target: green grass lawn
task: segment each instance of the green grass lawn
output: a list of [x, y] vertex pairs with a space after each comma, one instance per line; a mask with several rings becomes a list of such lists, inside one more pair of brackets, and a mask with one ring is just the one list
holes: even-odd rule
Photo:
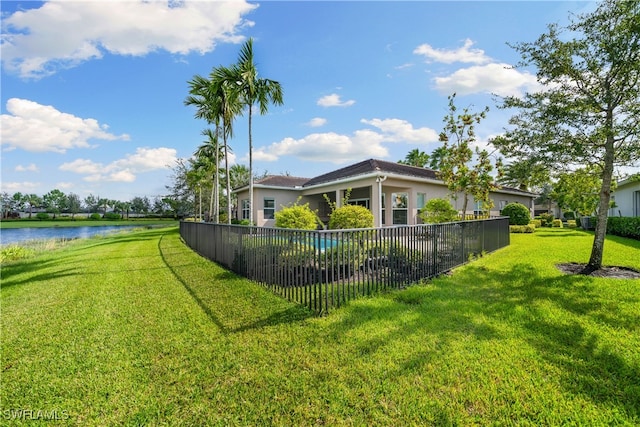
[[[9, 416], [19, 410], [31, 411], [27, 417], [54, 413], [71, 425], [529, 425], [640, 425], [640, 281], [563, 275], [553, 265], [560, 262], [587, 262], [593, 235], [568, 229], [542, 229], [533, 234], [512, 235], [510, 246], [457, 269], [451, 274], [405, 290], [358, 300], [322, 318], [212, 264], [184, 247], [175, 228], [153, 230], [75, 242], [62, 248], [2, 266], [1, 317], [2, 337], [0, 411], [3, 426], [22, 423]], [[605, 263], [640, 268], [640, 241], [608, 237], [605, 247]]]

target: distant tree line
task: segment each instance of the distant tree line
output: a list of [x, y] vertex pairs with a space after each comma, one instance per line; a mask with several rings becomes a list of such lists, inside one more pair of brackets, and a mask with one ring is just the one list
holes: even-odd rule
[[27, 213], [30, 220], [37, 212], [45, 212], [52, 215], [53, 219], [62, 214], [70, 214], [72, 218], [78, 213], [99, 214], [103, 217], [107, 212], [119, 214], [125, 219], [131, 214], [142, 215], [175, 216], [181, 214], [176, 209], [177, 203], [171, 197], [159, 196], [152, 199], [148, 197], [135, 197], [128, 201], [124, 201], [99, 197], [91, 194], [83, 198], [74, 193], [65, 193], [58, 189], [54, 189], [41, 196], [33, 193], [28, 194], [19, 192], [12, 193], [2, 192], [0, 201], [3, 219], [14, 217], [17, 212]]

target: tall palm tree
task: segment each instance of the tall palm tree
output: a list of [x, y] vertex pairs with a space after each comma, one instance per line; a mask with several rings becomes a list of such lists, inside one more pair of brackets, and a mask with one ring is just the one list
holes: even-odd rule
[[430, 156], [424, 152], [422, 152], [417, 148], [412, 150], [406, 155], [404, 160], [397, 161], [398, 163], [406, 165], [414, 166], [424, 168], [428, 165]]
[[241, 99], [242, 103], [248, 107], [249, 143], [249, 169], [251, 178], [249, 182], [249, 207], [250, 223], [253, 224], [253, 163], [252, 150], [253, 146], [252, 141], [252, 108], [254, 104], [258, 104], [260, 115], [267, 114], [269, 102], [278, 105], [283, 105], [283, 95], [282, 88], [279, 82], [273, 80], [262, 78], [258, 78], [258, 71], [254, 61], [253, 46], [253, 39], [249, 38], [242, 47], [239, 56], [238, 62], [234, 69], [237, 73], [238, 79], [236, 83]]
[[[228, 138], [233, 137], [233, 121], [237, 115], [241, 114], [242, 110], [242, 104], [240, 100], [237, 81], [238, 81], [238, 70], [234, 67], [218, 67], [213, 70], [210, 76], [213, 92], [217, 100], [217, 116], [221, 122], [224, 149], [225, 169], [226, 176], [229, 176], [229, 151]], [[229, 181], [227, 178], [226, 183], [227, 215], [227, 223], [231, 224], [231, 198]]]
[[[238, 73], [236, 69], [221, 66], [213, 69], [208, 78], [197, 75], [188, 83], [190, 87], [190, 94], [185, 101], [185, 105], [193, 105], [197, 107], [195, 117], [207, 120], [208, 123], [216, 125], [215, 135], [222, 135], [223, 139], [225, 166], [226, 173], [228, 174], [229, 164], [228, 165], [229, 153], [228, 138], [232, 136], [234, 118], [241, 113], [242, 107], [239, 97]], [[228, 211], [227, 220], [230, 224], [231, 217], [230, 212], [230, 192], [227, 188], [227, 201]], [[216, 208], [216, 219], [219, 211]]]

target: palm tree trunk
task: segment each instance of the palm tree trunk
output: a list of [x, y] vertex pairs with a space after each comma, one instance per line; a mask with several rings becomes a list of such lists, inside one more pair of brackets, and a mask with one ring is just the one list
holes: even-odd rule
[[226, 189], [227, 211], [227, 224], [231, 224], [231, 200], [230, 183], [230, 179], [228, 159], [228, 148], [226, 134], [223, 139], [225, 152], [224, 155], [225, 161], [226, 183]]
[[248, 122], [249, 124], [249, 185], [249, 219], [250, 225], [254, 225], [253, 210], [253, 171], [252, 148], [252, 106], [250, 103], [249, 108]]

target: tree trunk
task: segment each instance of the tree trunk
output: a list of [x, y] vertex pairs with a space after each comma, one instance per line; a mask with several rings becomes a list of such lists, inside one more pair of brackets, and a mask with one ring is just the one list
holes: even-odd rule
[[[600, 198], [597, 215], [597, 221], [592, 249], [589, 261], [581, 273], [588, 274], [601, 268], [604, 248], [611, 191], [614, 164], [614, 140], [610, 130], [605, 143], [605, 149], [604, 168], [602, 174], [602, 186], [600, 192]], [[608, 115], [612, 113], [608, 112]]]
[[253, 211], [253, 171], [252, 148], [252, 106], [250, 103], [249, 108], [248, 122], [249, 124], [249, 180], [249, 221], [251, 226], [255, 225], [254, 224]]
[[227, 224], [231, 224], [231, 201], [230, 182], [230, 178], [228, 158], [228, 148], [226, 134], [223, 139], [224, 141], [224, 151], [225, 149], [224, 155], [225, 161], [226, 183], [226, 190], [227, 212]]

